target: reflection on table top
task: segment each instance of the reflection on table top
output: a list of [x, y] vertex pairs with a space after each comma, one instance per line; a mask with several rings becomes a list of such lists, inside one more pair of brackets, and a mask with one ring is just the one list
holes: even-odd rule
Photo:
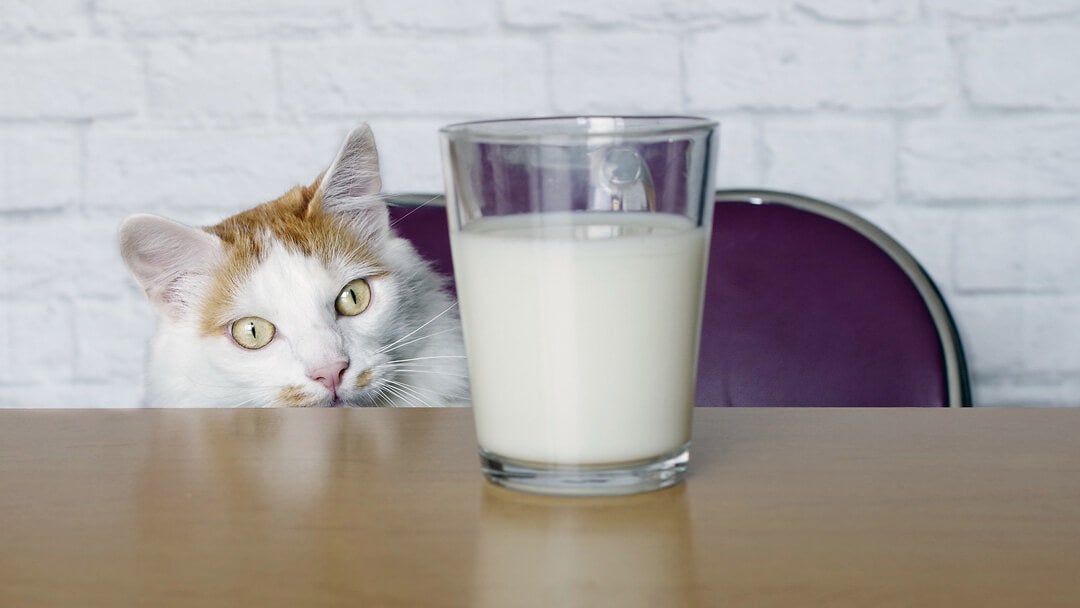
[[969, 410], [697, 409], [690, 479], [670, 490], [622, 498], [550, 498], [516, 493], [489, 486], [479, 477], [470, 410], [323, 410], [0, 411], [0, 606], [780, 606], [1076, 606], [1080, 595], [1080, 410]]

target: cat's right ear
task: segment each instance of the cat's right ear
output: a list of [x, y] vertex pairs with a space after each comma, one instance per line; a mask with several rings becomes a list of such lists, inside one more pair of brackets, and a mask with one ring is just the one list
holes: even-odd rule
[[196, 295], [205, 285], [213, 268], [223, 257], [223, 245], [217, 237], [205, 231], [157, 216], [140, 214], [127, 218], [120, 227], [120, 249], [126, 266], [147, 295], [150, 302], [161, 314], [174, 318], [181, 318], [194, 307]]
[[389, 213], [385, 203], [379, 196], [381, 188], [378, 154], [373, 133], [367, 123], [363, 123], [350, 132], [331, 165], [319, 179], [318, 192], [322, 210], [347, 222], [362, 238], [379, 240], [389, 233]]

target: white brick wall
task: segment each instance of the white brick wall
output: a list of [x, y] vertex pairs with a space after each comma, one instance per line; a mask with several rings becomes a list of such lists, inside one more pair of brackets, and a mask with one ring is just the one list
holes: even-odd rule
[[77, 120], [134, 115], [138, 110], [142, 96], [141, 71], [134, 52], [113, 41], [87, 40], [71, 40], [44, 44], [25, 43], [0, 48], [0, 82], [5, 83], [0, 102], [0, 115], [6, 119], [62, 119]]
[[689, 109], [698, 113], [740, 109], [753, 111], [770, 110], [881, 110], [893, 112], [936, 108], [944, 105], [949, 93], [950, 57], [945, 30], [935, 25], [892, 27], [802, 24], [794, 25], [723, 28], [696, 33], [686, 42], [686, 82]]
[[1077, 66], [1075, 58], [1067, 53], [1061, 54], [1061, 49], [1068, 49], [1080, 35], [1080, 26], [1072, 25], [1063, 27], [1020, 27], [982, 32], [971, 36], [965, 49], [966, 82], [973, 105], [994, 108], [1041, 109], [1080, 109], [1080, 78], [1076, 78]]
[[196, 0], [182, 3], [138, 0], [14, 0], [0, 3], [0, 406], [132, 406], [139, 401], [145, 346], [154, 318], [120, 264], [115, 227], [130, 212], [153, 211], [204, 224], [309, 181], [322, 170], [350, 125], [368, 119], [380, 140], [386, 188], [401, 191], [441, 190], [436, 129], [447, 122], [479, 117], [597, 112], [701, 113], [722, 121], [721, 187], [760, 186], [799, 191], [850, 206], [891, 232], [919, 258], [938, 282], [958, 317], [973, 369], [976, 401], [982, 405], [1080, 406], [1080, 63], [1080, 0], [499, 0]]
[[801, 118], [776, 119], [765, 126], [762, 139], [768, 162], [764, 180], [772, 187], [824, 198], [853, 207], [866, 207], [884, 204], [894, 200], [895, 171], [894, 166], [895, 137], [892, 121], [877, 119], [845, 119], [811, 122]]
[[914, 202], [941, 203], [964, 201], [974, 203], [1046, 200], [1057, 199], [1075, 202], [1080, 193], [1080, 123], [1075, 115], [1042, 116], [1034, 118], [1010, 113], [999, 116], [950, 117], [908, 121], [900, 145], [900, 183], [906, 197]]
[[550, 73], [551, 95], [555, 113], [562, 114], [585, 113], [662, 113], [682, 104], [679, 38], [672, 34], [619, 32], [585, 36], [575, 33], [567, 33], [551, 37], [550, 43]]

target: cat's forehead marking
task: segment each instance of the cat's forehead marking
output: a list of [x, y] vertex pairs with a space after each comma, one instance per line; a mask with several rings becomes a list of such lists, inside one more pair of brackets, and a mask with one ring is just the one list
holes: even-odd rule
[[280, 198], [231, 217], [214, 226], [204, 229], [222, 239], [226, 260], [215, 272], [201, 316], [202, 331], [206, 336], [219, 333], [221, 326], [228, 323], [241, 287], [254, 271], [277, 247], [318, 260], [328, 267], [340, 266], [369, 267], [378, 272], [380, 264], [373, 251], [340, 221], [322, 211], [315, 185], [305, 187], [297, 187]]

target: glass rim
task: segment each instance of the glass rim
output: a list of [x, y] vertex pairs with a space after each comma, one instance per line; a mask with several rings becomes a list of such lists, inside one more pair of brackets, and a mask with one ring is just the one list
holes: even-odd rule
[[[625, 136], [644, 137], [695, 132], [717, 127], [719, 123], [709, 118], [687, 115], [567, 115], [476, 120], [449, 124], [439, 130], [440, 134], [451, 139], [470, 137], [483, 140], [492, 139], [502, 141], [524, 141], [552, 137], [600, 137]], [[525, 132], [513, 130], [523, 125], [549, 125], [552, 127], [541, 131]]]

